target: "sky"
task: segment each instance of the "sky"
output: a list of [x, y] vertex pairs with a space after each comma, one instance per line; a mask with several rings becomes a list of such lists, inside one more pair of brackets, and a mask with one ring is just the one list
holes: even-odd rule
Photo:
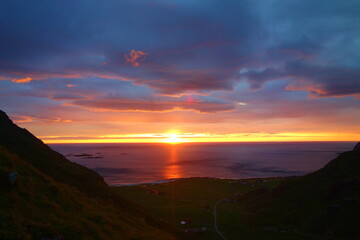
[[23, 1], [10, 1], [4, 0], [0, 9], [0, 109], [4, 111], [20, 126], [26, 128], [47, 143], [112, 142], [165, 142], [188, 141], [192, 142], [261, 141], [359, 141], [360, 135], [360, 1], [316, 0], [228, 0], [75, 0], [53, 1], [45, 0]]

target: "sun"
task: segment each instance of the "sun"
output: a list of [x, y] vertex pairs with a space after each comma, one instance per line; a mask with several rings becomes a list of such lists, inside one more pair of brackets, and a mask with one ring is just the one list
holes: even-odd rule
[[171, 133], [168, 138], [164, 139], [164, 142], [172, 144], [174, 144], [179, 143], [184, 141], [180, 138], [179, 137], [177, 134], [178, 133]]

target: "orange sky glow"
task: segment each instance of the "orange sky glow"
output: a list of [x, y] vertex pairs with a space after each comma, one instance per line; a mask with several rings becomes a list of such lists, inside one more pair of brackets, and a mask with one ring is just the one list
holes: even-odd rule
[[194, 134], [150, 134], [146, 136], [136, 136], [138, 135], [130, 136], [126, 135], [122, 136], [102, 136], [91, 138], [85, 138], [77, 137], [69, 139], [64, 139], [64, 137], [58, 136], [39, 136], [44, 142], [49, 144], [64, 143], [168, 143], [175, 144], [180, 143], [203, 142], [282, 142], [313, 141], [356, 141], [360, 138], [360, 134], [327, 133], [305, 133], [301, 134], [297, 133], [283, 133], [281, 134], [253, 134], [249, 135], [245, 134], [241, 135], [232, 134], [218, 135]]
[[224, 1], [156, 1], [119, 1], [87, 2], [86, 11], [77, 11], [84, 8], [82, 2], [72, 1], [65, 8], [63, 1], [43, 1], [39, 3], [24, 4], [18, 1], [4, 2], [0, 12], [7, 22], [0, 39], [0, 109], [8, 114], [15, 123], [27, 129], [46, 143], [141, 143], [230, 142], [347, 141], [360, 141], [360, 65], [358, 24], [359, 14], [352, 14], [358, 3], [342, 1], [326, 5], [325, 11], [322, 3], [315, 6], [312, 1], [232, 1], [230, 5]]

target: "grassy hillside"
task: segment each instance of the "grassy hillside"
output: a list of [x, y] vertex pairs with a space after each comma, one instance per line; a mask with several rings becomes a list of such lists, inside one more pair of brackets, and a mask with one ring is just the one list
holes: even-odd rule
[[[230, 199], [234, 200], [237, 196], [262, 188], [271, 189], [277, 186], [281, 182], [285, 180], [281, 178], [263, 179], [251, 179], [237, 180], [225, 179], [203, 178], [189, 178], [187, 179], [182, 179], [167, 183], [159, 184], [144, 184], [133, 186], [128, 186], [116, 187], [117, 191], [125, 197], [137, 202], [147, 209], [153, 212], [157, 216], [183, 232], [187, 229], [196, 229], [200, 228], [205, 224], [207, 229], [205, 232], [193, 233], [187, 233], [187, 239], [202, 240], [217, 240], [221, 239], [215, 231], [213, 209], [216, 203], [223, 199]], [[253, 232], [250, 226], [243, 225], [243, 216], [246, 212], [244, 206], [236, 202], [223, 203], [218, 204], [217, 210], [218, 224], [220, 230], [228, 240], [249, 239], [271, 239], [266, 231], [259, 231]], [[278, 240], [302, 239], [304, 238], [293, 238], [294, 234], [280, 235], [272, 232], [271, 236]], [[184, 225], [180, 224], [183, 219], [191, 221]]]
[[[84, 167], [70, 162], [61, 155], [53, 151], [27, 131], [14, 125], [2, 111], [0, 114], [0, 239], [42, 239], [46, 238], [81, 239], [178, 239], [178, 233], [146, 212], [140, 207], [124, 199], [105, 184], [101, 176]], [[14, 187], [9, 185], [8, 178], [8, 173], [15, 171], [19, 173]]]
[[[205, 222], [208, 230], [202, 233], [188, 233], [188, 238], [199, 240], [221, 239], [215, 231], [213, 209], [217, 201], [226, 198], [232, 201], [219, 203], [217, 210], [218, 227], [226, 239], [287, 240], [318, 240], [323, 239], [356, 240], [360, 238], [360, 149], [341, 154], [322, 169], [313, 173], [301, 177], [289, 178], [261, 179], [235, 180], [201, 178], [185, 179], [157, 185], [143, 185], [118, 187], [117, 191], [125, 197], [137, 202], [180, 230], [200, 228]], [[184, 225], [180, 224], [181, 219], [190, 219], [191, 223]]]
[[262, 196], [251, 194], [244, 195], [241, 199], [241, 203], [246, 205], [249, 215], [248, 224], [255, 224], [260, 227], [265, 226], [272, 231], [279, 231], [298, 232], [304, 235], [334, 239], [360, 239], [360, 150], [346, 152], [341, 154], [322, 169], [298, 179], [287, 182], [272, 191], [263, 191]]
[[81, 191], [92, 197], [100, 196], [102, 198], [108, 194], [107, 187], [101, 176], [85, 167], [69, 161], [63, 156], [53, 150], [25, 129], [20, 128], [11, 121], [4, 112], [0, 111], [0, 145], [7, 149], [10, 152], [14, 153], [40, 171], [48, 175], [53, 179], [58, 182], [71, 185]]

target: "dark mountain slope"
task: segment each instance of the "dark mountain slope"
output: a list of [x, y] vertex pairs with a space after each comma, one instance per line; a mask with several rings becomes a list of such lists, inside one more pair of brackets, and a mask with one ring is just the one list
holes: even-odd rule
[[[108, 186], [104, 182], [101, 176], [84, 167], [70, 162], [60, 154], [56, 153], [26, 130], [18, 127], [11, 122], [4, 112], [0, 112], [0, 239], [54, 239], [58, 238], [69, 239], [177, 239], [176, 232], [147, 213], [143, 209], [120, 197]], [[9, 185], [8, 174], [14, 171], [19, 172], [14, 186]]]
[[16, 153], [19, 157], [24, 159], [36, 168], [49, 176], [55, 180], [62, 183], [69, 184], [90, 195], [91, 196], [98, 195], [103, 198], [107, 193], [107, 186], [101, 176], [85, 167], [69, 161], [63, 156], [53, 150], [25, 129], [20, 128], [12, 122], [4, 112], [0, 111], [0, 145], [4, 147], [11, 152]]
[[257, 225], [258, 229], [267, 229], [272, 231], [297, 232], [305, 236], [316, 239], [360, 239], [360, 150], [357, 146], [353, 151], [346, 152], [341, 154], [335, 159], [330, 162], [323, 168], [313, 173], [307, 175], [287, 182], [271, 191], [261, 190], [251, 193], [241, 198], [241, 203], [247, 207], [249, 213], [248, 220], [248, 224]]

